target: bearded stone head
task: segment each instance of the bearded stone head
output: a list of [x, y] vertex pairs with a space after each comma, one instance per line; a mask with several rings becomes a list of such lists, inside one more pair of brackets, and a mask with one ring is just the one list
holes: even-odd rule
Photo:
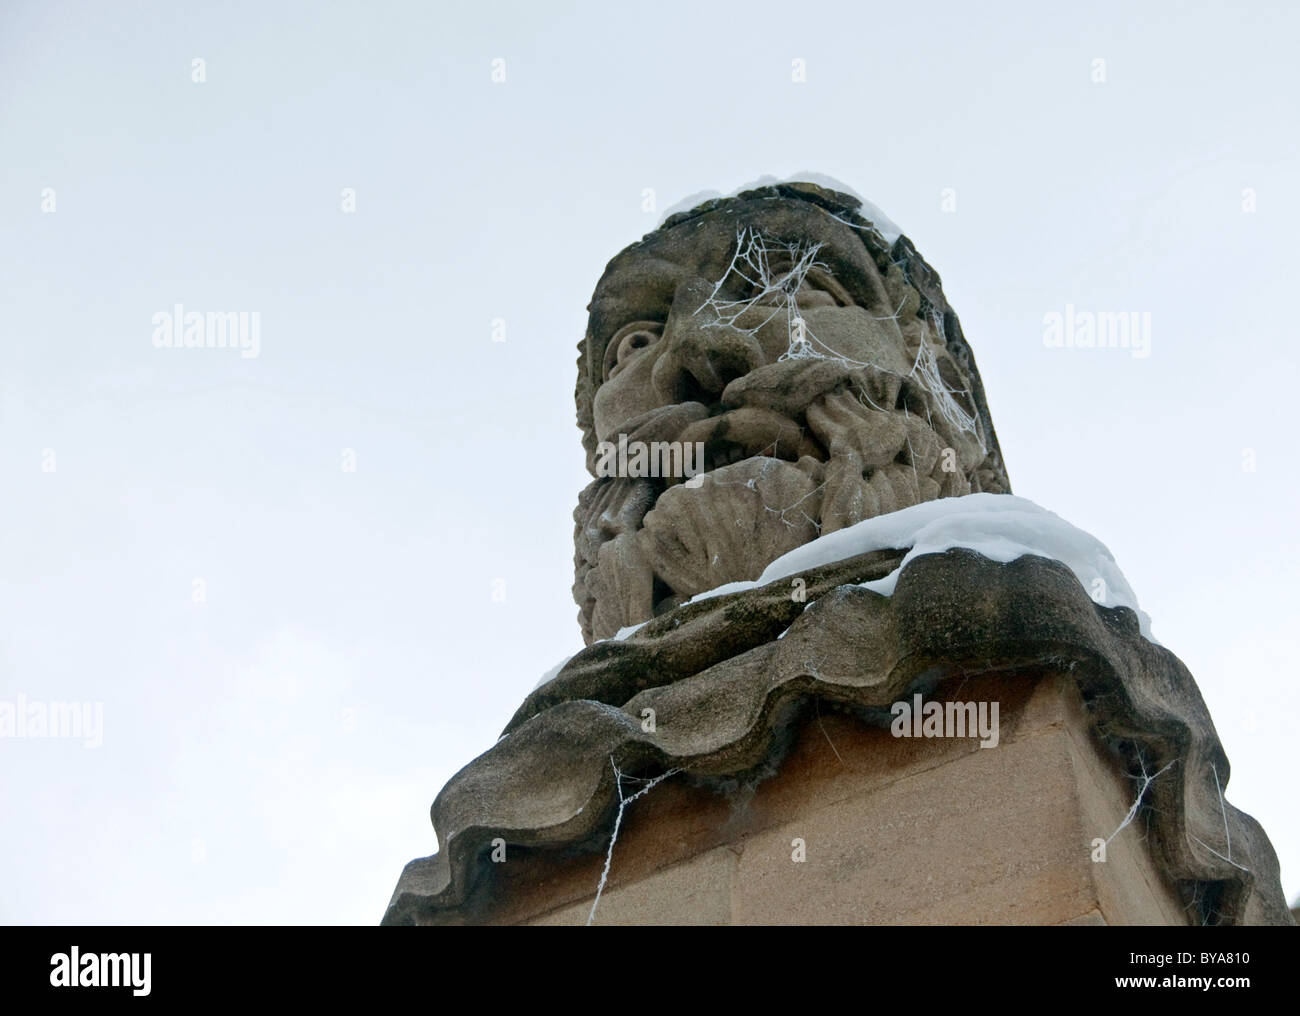
[[[610, 261], [594, 292], [578, 361], [577, 412], [593, 482], [581, 492], [575, 515], [575, 594], [585, 642], [606, 638], [728, 582], [756, 579], [773, 559], [824, 534], [928, 500], [977, 492], [1011, 492], [971, 350], [933, 272], [905, 237], [888, 237], [855, 198], [807, 183], [765, 186], [676, 215]], [[660, 452], [639, 462], [626, 449]]]

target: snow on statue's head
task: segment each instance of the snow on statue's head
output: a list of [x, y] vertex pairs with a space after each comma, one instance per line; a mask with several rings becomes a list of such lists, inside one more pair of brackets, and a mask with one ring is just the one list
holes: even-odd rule
[[611, 260], [593, 295], [578, 364], [577, 408], [593, 482], [581, 494], [575, 516], [575, 594], [585, 640], [604, 639], [727, 582], [754, 579], [776, 557], [829, 532], [924, 501], [974, 492], [1010, 492], [975, 362], [935, 274], [905, 237], [886, 236], [856, 198], [810, 184], [792, 183], [762, 187], [679, 214]]

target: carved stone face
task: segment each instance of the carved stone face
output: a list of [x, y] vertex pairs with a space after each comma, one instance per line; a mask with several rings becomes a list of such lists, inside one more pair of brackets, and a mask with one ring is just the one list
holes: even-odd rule
[[676, 218], [612, 261], [596, 290], [580, 363], [578, 404], [590, 469], [610, 445], [677, 442], [703, 448], [703, 482], [684, 483], [685, 476], [602, 476], [582, 492], [575, 516], [575, 596], [587, 642], [614, 634], [727, 582], [756, 578], [774, 558], [823, 534], [927, 500], [979, 491], [1009, 491], [972, 358], [934, 275], [904, 238], [891, 246], [857, 213], [854, 199], [808, 185], [781, 185], [711, 204]]

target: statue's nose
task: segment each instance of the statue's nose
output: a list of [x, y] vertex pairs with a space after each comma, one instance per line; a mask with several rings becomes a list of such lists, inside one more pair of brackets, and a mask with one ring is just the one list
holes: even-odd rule
[[665, 347], [652, 370], [652, 382], [659, 396], [670, 403], [693, 401], [709, 404], [716, 401], [729, 383], [762, 365], [765, 361], [758, 341], [751, 335], [730, 325], [720, 323], [712, 308], [706, 305], [714, 288], [703, 280], [690, 280], [677, 287], [661, 341]]

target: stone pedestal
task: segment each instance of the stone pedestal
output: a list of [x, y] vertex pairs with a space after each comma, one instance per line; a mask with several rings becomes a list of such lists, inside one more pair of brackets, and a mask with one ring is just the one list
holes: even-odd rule
[[[804, 715], [777, 772], [751, 789], [722, 793], [689, 785], [674, 775], [627, 807], [594, 924], [1185, 924], [1189, 919], [1178, 894], [1148, 854], [1146, 815], [1141, 813], [1108, 844], [1105, 862], [1093, 861], [1094, 840], [1110, 837], [1125, 819], [1137, 787], [1094, 736], [1074, 681], [1047, 671], [1039, 676], [950, 681], [936, 692], [940, 700], [999, 702], [999, 744], [981, 749], [978, 739], [909, 739], [828, 709]], [[585, 924], [605, 862], [604, 851], [569, 855], [510, 846], [504, 863], [492, 864], [467, 905], [445, 915], [455, 923]]]

